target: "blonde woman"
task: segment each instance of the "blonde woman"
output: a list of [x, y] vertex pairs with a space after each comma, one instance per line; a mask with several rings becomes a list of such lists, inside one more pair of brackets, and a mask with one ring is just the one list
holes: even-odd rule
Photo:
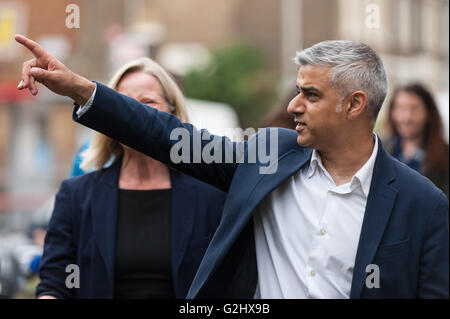
[[[185, 298], [204, 253], [220, 220], [226, 194], [213, 187], [175, 170], [100, 133], [95, 133], [90, 146], [83, 154], [82, 169], [95, 168], [94, 172], [63, 181], [58, 193], [45, 241], [44, 252], [39, 273], [41, 281], [37, 288], [36, 296], [40, 298]], [[108, 86], [153, 108], [174, 114], [184, 122], [188, 121], [184, 98], [178, 86], [162, 67], [146, 57], [124, 65], [113, 77]], [[111, 166], [103, 168], [111, 160]]]

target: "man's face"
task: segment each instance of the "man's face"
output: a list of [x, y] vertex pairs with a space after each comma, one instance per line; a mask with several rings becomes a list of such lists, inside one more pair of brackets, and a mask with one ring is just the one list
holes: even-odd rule
[[340, 110], [341, 102], [341, 98], [338, 92], [330, 86], [329, 80], [330, 74], [330, 68], [328, 67], [305, 65], [299, 69], [297, 80], [297, 87], [298, 93], [291, 101], [288, 106], [287, 111], [295, 116], [296, 128], [298, 135], [297, 141], [299, 145], [319, 150], [332, 144], [337, 135], [344, 126], [346, 121], [344, 111]]

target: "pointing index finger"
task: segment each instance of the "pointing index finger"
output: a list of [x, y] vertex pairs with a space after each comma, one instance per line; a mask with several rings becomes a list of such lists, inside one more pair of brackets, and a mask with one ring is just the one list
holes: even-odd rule
[[44, 57], [47, 53], [39, 44], [21, 35], [16, 35], [15, 38], [16, 41], [21, 44], [28, 48], [33, 54], [36, 58]]

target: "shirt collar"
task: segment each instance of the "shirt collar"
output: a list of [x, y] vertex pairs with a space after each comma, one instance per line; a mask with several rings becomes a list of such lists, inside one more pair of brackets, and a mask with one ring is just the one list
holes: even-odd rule
[[310, 178], [313, 176], [316, 171], [317, 167], [321, 166], [320, 167], [324, 170], [320, 155], [318, 151], [314, 149], [311, 156], [310, 163], [307, 174], [307, 177]]
[[374, 146], [373, 151], [370, 157], [366, 163], [361, 167], [352, 179], [352, 183], [354, 178], [358, 179], [362, 187], [364, 193], [367, 198], [369, 193], [373, 172], [374, 166], [376, 158], [378, 151], [378, 138], [374, 132]]
[[[365, 196], [368, 197], [369, 192], [373, 173], [373, 170], [378, 150], [378, 137], [374, 132], [374, 147], [371, 155], [367, 162], [364, 164], [352, 178], [350, 184], [354, 185], [358, 183], [360, 184], [362, 189]], [[315, 173], [318, 167], [328, 174], [321, 160], [320, 153], [314, 149], [310, 160], [310, 164], [307, 173], [307, 178], [311, 178]]]

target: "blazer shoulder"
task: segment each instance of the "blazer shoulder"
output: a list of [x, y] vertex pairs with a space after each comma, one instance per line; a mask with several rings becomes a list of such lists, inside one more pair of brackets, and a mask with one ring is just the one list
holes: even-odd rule
[[252, 135], [251, 138], [262, 135], [263, 134], [269, 135], [270, 133], [274, 132], [279, 136], [277, 137], [282, 137], [285, 141], [294, 142], [296, 143], [297, 137], [297, 132], [294, 130], [285, 128], [277, 127], [266, 127], [264, 128], [259, 128], [257, 134]]
[[399, 188], [409, 194], [408, 196], [428, 201], [433, 202], [442, 198], [442, 194], [446, 199], [446, 195], [435, 185], [429, 179], [413, 169], [412, 169], [405, 164], [390, 156], [391, 161], [392, 160], [396, 174], [396, 181]]
[[87, 194], [91, 193], [92, 189], [97, 182], [103, 175], [112, 169], [111, 167], [108, 167], [81, 175], [64, 179], [61, 184], [60, 191], [68, 192], [74, 195], [78, 195], [82, 193], [84, 197]]
[[61, 184], [61, 189], [64, 185], [64, 188], [68, 190], [73, 191], [77, 190], [78, 188], [82, 188], [91, 184], [98, 174], [98, 171], [93, 171], [95, 172], [92, 172], [77, 176], [64, 179]]
[[276, 141], [278, 145], [278, 153], [281, 154], [285, 153], [291, 150], [300, 151], [302, 152], [309, 149], [301, 146], [297, 143], [297, 139], [298, 135], [296, 131], [292, 129], [283, 128], [277, 127], [268, 127], [266, 128], [259, 129], [258, 133], [253, 135], [248, 141], [254, 141], [259, 138], [266, 138], [271, 144], [273, 140], [269, 139], [274, 135], [272, 134], [276, 134]]

